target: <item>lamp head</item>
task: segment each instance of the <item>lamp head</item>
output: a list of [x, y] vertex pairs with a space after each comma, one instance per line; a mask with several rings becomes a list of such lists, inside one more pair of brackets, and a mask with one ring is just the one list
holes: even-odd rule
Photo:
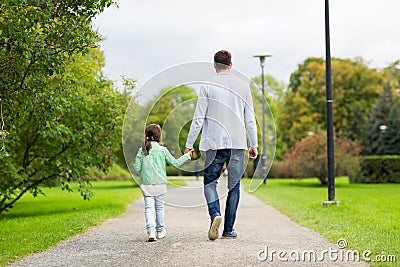
[[265, 58], [268, 57], [272, 57], [272, 55], [268, 54], [257, 54], [259, 55], [255, 55], [252, 57], [256, 57], [260, 59], [260, 66], [263, 67], [264, 67], [265, 63]]
[[382, 132], [385, 132], [387, 129], [388, 128], [387, 125], [380, 125], [379, 128]]

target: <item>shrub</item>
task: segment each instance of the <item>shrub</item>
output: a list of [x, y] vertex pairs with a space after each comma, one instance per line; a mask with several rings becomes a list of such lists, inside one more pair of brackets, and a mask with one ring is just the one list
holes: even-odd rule
[[132, 178], [131, 174], [126, 170], [117, 164], [113, 164], [110, 170], [106, 173], [102, 172], [95, 168], [89, 168], [88, 170], [88, 174], [85, 179], [92, 180], [131, 180]]
[[284, 162], [276, 161], [274, 161], [269, 172], [267, 177], [270, 178], [285, 178], [289, 177], [287, 175], [288, 171], [286, 169], [285, 171], [285, 166]]
[[388, 155], [380, 156], [376, 155], [377, 156], [363, 156], [359, 158], [360, 169], [356, 176], [350, 176], [350, 182], [353, 183], [400, 183], [400, 156]]
[[167, 176], [195, 176], [195, 172], [190, 172], [184, 171], [178, 168], [171, 166], [167, 165], [166, 168]]
[[172, 166], [166, 166], [166, 171], [168, 176], [182, 176], [181, 170]]
[[[282, 169], [284, 177], [304, 178], [307, 177], [318, 177], [322, 184], [327, 184], [327, 143], [326, 136], [321, 134], [314, 134], [303, 139], [297, 142], [291, 150], [285, 154]], [[360, 152], [360, 147], [358, 143], [342, 138], [335, 138], [335, 174], [339, 176], [348, 175], [353, 175], [357, 173], [358, 167], [357, 158]]]

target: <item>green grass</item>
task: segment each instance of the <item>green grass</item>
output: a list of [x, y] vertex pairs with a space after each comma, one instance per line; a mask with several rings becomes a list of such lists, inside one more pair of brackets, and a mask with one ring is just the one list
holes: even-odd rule
[[[340, 206], [323, 207], [322, 202], [327, 199], [327, 187], [320, 185], [317, 179], [304, 179], [300, 180], [284, 179], [269, 179], [266, 187], [262, 186], [253, 194], [265, 202], [273, 206], [300, 224], [319, 232], [331, 242], [335, 242], [341, 238], [346, 238], [349, 248], [360, 251], [369, 250], [373, 252], [373, 256], [380, 254], [396, 255], [396, 263], [388, 263], [382, 266], [400, 266], [400, 184], [349, 184], [348, 178], [336, 178], [336, 199], [341, 201]], [[244, 183], [249, 183], [249, 180], [244, 180]], [[375, 262], [370, 263], [374, 265], [379, 265]]]
[[93, 183], [93, 191], [96, 196], [89, 201], [84, 201], [77, 192], [71, 193], [65, 192], [58, 188], [44, 189], [46, 196], [39, 196], [35, 199], [29, 195], [24, 196], [10, 211], [0, 215], [0, 265], [4, 265], [32, 253], [42, 251], [69, 237], [85, 231], [91, 226], [97, 225], [108, 218], [116, 217], [124, 212], [129, 204], [135, 199], [142, 197], [139, 187], [134, 187], [132, 181], [99, 181]]

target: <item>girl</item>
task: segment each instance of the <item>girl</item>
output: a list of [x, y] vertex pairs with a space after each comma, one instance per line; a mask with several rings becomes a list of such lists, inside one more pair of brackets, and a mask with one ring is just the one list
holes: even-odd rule
[[[192, 158], [192, 150], [183, 155], [179, 159], [175, 159], [165, 146], [160, 145], [161, 133], [161, 127], [157, 124], [151, 124], [146, 127], [145, 134], [145, 140], [141, 148], [137, 154], [134, 167], [135, 172], [140, 174], [141, 180], [140, 187], [144, 196], [145, 208], [146, 228], [148, 235], [148, 241], [151, 242], [163, 238], [166, 234], [164, 226], [164, 196], [167, 190], [166, 181], [167, 183], [166, 172], [166, 162], [176, 168]], [[154, 218], [154, 210], [156, 214], [156, 218]]]

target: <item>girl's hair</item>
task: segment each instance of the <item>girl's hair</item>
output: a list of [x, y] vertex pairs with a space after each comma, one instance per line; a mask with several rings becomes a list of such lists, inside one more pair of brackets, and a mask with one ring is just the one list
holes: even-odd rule
[[142, 146], [142, 154], [147, 155], [148, 155], [151, 148], [151, 141], [160, 142], [161, 134], [161, 129], [160, 125], [156, 124], [151, 124], [147, 126], [145, 130], [145, 139]]

